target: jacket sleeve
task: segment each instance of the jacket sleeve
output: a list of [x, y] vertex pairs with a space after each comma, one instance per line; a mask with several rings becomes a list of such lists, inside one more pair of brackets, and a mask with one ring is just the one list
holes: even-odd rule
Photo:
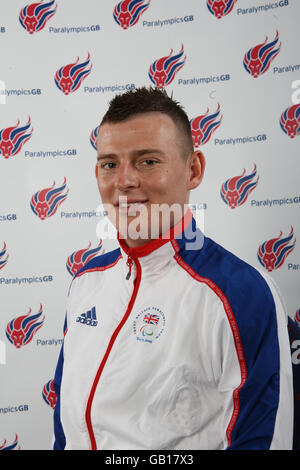
[[293, 387], [291, 358], [287, 325], [288, 320], [280, 293], [270, 276], [260, 273], [254, 281], [236, 279], [237, 288], [231, 290], [223, 303], [223, 314], [218, 317], [215, 331], [219, 347], [219, 379], [218, 384], [223, 406], [223, 421], [224, 449], [233, 450], [287, 450], [292, 449], [293, 435]]
[[[63, 372], [64, 354], [64, 343], [61, 348], [61, 349], [56, 368], [54, 380], [54, 389], [57, 397], [56, 404], [54, 411], [54, 437], [53, 450], [64, 450], [66, 444], [66, 440], [61, 420], [61, 404], [60, 395], [62, 376]], [[64, 329], [64, 337], [67, 331], [67, 320], [65, 320]]]

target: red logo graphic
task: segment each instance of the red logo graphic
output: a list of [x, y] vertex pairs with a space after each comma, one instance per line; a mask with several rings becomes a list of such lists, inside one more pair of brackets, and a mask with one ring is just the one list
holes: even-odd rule
[[300, 309], [297, 309], [296, 313], [295, 314], [295, 320], [300, 328]]
[[79, 57], [77, 57], [76, 62], [63, 66], [59, 69], [57, 71], [55, 75], [55, 82], [58, 88], [66, 95], [75, 92], [80, 86], [82, 82], [90, 73], [93, 65], [90, 60], [90, 54], [88, 53], [87, 59], [83, 62], [79, 64]]
[[150, 4], [150, 0], [123, 0], [116, 5], [114, 9], [113, 16], [117, 24], [121, 26], [125, 30], [135, 25], [138, 21], [140, 17], [148, 8]]
[[[241, 175], [230, 178], [223, 183], [221, 189], [220, 193], [223, 200], [231, 209], [233, 209], [245, 203], [250, 193], [254, 190], [258, 183], [259, 178], [256, 171], [256, 165], [254, 165], [253, 172], [249, 175], [245, 175], [245, 168]], [[257, 179], [255, 179], [257, 175]]]
[[232, 11], [235, 4], [237, 0], [207, 0], [207, 6], [210, 12], [219, 19], [227, 15]]
[[0, 152], [6, 159], [15, 155], [19, 152], [24, 144], [31, 138], [34, 129], [30, 129], [31, 124], [31, 120], [30, 115], [27, 124], [23, 126], [19, 127], [20, 122], [18, 119], [16, 126], [5, 128], [0, 131]]
[[35, 314], [31, 315], [31, 307], [29, 310], [28, 314], [21, 316], [15, 318], [8, 323], [6, 329], [6, 335], [9, 341], [18, 349], [23, 346], [29, 343], [32, 339], [35, 333], [43, 326], [44, 320], [42, 305], [40, 304], [39, 311]]
[[197, 116], [190, 121], [192, 136], [194, 147], [198, 147], [208, 142], [213, 132], [220, 126], [223, 116], [220, 116], [221, 112], [220, 111], [220, 106], [219, 103], [217, 109], [215, 113], [209, 114], [209, 107], [205, 114]]
[[45, 188], [37, 192], [32, 196], [30, 205], [33, 212], [42, 220], [50, 217], [55, 214], [59, 206], [64, 202], [68, 194], [69, 190], [68, 188], [64, 194], [66, 187], [66, 178], [64, 178], [63, 185], [55, 189], [55, 180], [51, 187]]
[[290, 138], [294, 138], [296, 136], [300, 135], [300, 104], [296, 104], [286, 109], [281, 115], [280, 122], [280, 126], [284, 133], [288, 135]]
[[91, 131], [90, 138], [90, 142], [93, 148], [97, 151], [97, 142], [98, 132], [99, 126], [97, 126]]
[[[87, 248], [79, 250], [74, 252], [68, 257], [66, 265], [68, 271], [71, 276], [75, 276], [82, 267], [89, 261], [99, 254], [102, 248], [102, 241], [101, 238], [98, 245], [95, 249], [91, 249], [91, 241]], [[102, 253], [103, 255], [103, 250]]]
[[4, 268], [8, 261], [9, 254], [7, 252], [6, 248], [6, 244], [5, 241], [2, 250], [0, 252], [0, 271], [3, 267]]
[[43, 398], [48, 405], [53, 409], [55, 408], [57, 400], [57, 396], [54, 389], [54, 379], [50, 380], [45, 384], [43, 388], [42, 393]]
[[292, 226], [290, 233], [286, 238], [282, 238], [282, 230], [278, 237], [266, 241], [260, 245], [257, 253], [258, 259], [262, 266], [270, 272], [274, 270], [279, 268], [284, 262], [287, 256], [292, 252], [294, 248], [296, 243], [296, 239], [292, 240], [294, 235]]
[[278, 31], [277, 30], [275, 38], [271, 43], [267, 43], [268, 39], [267, 35], [264, 43], [259, 44], [253, 47], [245, 54], [243, 63], [245, 70], [255, 78], [261, 75], [267, 71], [271, 63], [280, 52], [281, 44], [282, 43], [278, 44], [279, 39], [278, 36]]
[[[54, 6], [55, 0], [45, 3], [42, 1], [38, 3], [32, 3], [28, 5], [21, 9], [19, 16], [19, 20], [22, 26], [26, 29], [29, 34], [32, 34], [41, 30], [42, 30], [51, 17], [55, 14], [57, 5]], [[54, 9], [51, 8], [54, 7]]]
[[15, 439], [12, 444], [7, 444], [7, 439], [4, 439], [3, 443], [0, 446], [0, 451], [13, 450], [20, 450], [20, 444], [18, 447], [18, 436], [16, 433], [15, 438]]
[[184, 65], [186, 58], [184, 55], [184, 46], [182, 45], [181, 49], [178, 54], [173, 55], [173, 48], [168, 56], [155, 60], [150, 67], [148, 75], [153, 84], [157, 86], [160, 90], [161, 89], [170, 84], [173, 80], [176, 74]]

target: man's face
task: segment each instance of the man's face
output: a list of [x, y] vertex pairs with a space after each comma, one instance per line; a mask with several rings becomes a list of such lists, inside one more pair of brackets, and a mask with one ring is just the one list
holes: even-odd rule
[[[180, 133], [170, 117], [161, 113], [146, 113], [137, 115], [125, 121], [117, 123], [105, 123], [100, 127], [97, 140], [98, 158], [96, 173], [99, 190], [104, 207], [119, 233], [126, 239], [128, 246], [138, 246], [158, 236], [166, 231], [183, 217], [184, 205], [188, 203], [188, 195], [191, 188], [190, 180], [189, 159], [182, 157], [182, 144], [180, 140]], [[166, 218], [159, 215], [157, 209], [162, 205], [166, 208], [175, 204], [180, 208], [180, 218], [172, 211], [168, 223]], [[124, 227], [133, 229], [142, 236], [132, 235], [132, 230], [124, 232]], [[159, 233], [154, 228], [154, 224]]]

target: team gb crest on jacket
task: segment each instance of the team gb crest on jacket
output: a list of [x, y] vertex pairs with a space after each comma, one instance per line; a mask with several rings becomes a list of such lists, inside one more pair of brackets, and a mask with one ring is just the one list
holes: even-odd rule
[[137, 340], [149, 343], [153, 343], [160, 337], [164, 330], [165, 324], [165, 315], [159, 308], [155, 307], [147, 307], [141, 311], [136, 315], [135, 320], [133, 324], [133, 330]]

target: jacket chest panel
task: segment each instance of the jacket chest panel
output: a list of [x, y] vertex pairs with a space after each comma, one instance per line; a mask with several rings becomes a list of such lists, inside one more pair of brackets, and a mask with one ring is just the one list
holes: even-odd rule
[[[141, 439], [140, 445], [152, 448], [162, 444], [168, 446], [182, 435], [188, 436], [200, 430], [208, 418], [208, 404], [212, 403], [210, 410], [214, 408], [218, 402], [215, 389], [214, 375], [210, 355], [210, 335], [214, 320], [215, 299], [207, 288], [196, 283], [186, 282], [186, 277], [177, 272], [175, 277], [182, 288], [179, 296], [168, 286], [176, 280], [170, 275], [159, 283], [159, 288], [152, 284], [141, 281], [140, 289], [129, 317], [120, 331], [112, 348], [98, 384], [92, 407], [92, 420], [95, 424], [94, 429], [103, 445], [109, 447], [109, 428], [112, 417], [118, 418], [121, 440], [123, 434], [132, 432], [132, 440]], [[96, 425], [98, 413], [101, 413], [101, 424]], [[211, 305], [212, 315], [208, 315], [207, 305]], [[127, 422], [136, 423], [129, 431]], [[168, 435], [168, 443], [164, 438]]]
[[[78, 417], [82, 430], [87, 429], [83, 417], [93, 382], [103, 358], [107, 355], [101, 375], [96, 387], [91, 410], [91, 419], [96, 438], [106, 448], [110, 447], [110, 422], [116, 418], [119, 423], [120, 438], [132, 431], [132, 440], [141, 439], [140, 443], [142, 447], [156, 448], [168, 436], [165, 446], [171, 446], [179, 436], [188, 436], [200, 430], [207, 419], [207, 402], [213, 407], [218, 401], [215, 390], [214, 375], [210, 358], [211, 336], [216, 311], [219, 307], [214, 295], [205, 285], [195, 282], [174, 264], [167, 275], [153, 279], [141, 276], [140, 284], [135, 289], [133, 280], [126, 281], [120, 271], [104, 278], [91, 289], [91, 283], [78, 289], [76, 297], [72, 297], [69, 308], [69, 326], [73, 333], [65, 338], [65, 359], [68, 372], [63, 381], [63, 392], [82, 406]], [[136, 423], [128, 431], [128, 422]], [[129, 311], [127, 310], [134, 295], [134, 300]]]
[[[73, 331], [71, 335], [67, 334], [65, 342], [66, 360], [68, 360], [68, 348], [73, 352], [70, 359], [83, 367], [88, 364], [93, 373], [105, 351], [114, 333], [119, 327], [126, 313], [130, 314], [118, 332], [108, 358], [107, 365], [103, 374], [103, 380], [109, 372], [123, 360], [132, 363], [130, 356], [138, 356], [142, 369], [143, 360], [149, 361], [150, 358], [164, 356], [164, 363], [168, 362], [172, 367], [185, 357], [189, 362], [195, 361], [210, 379], [211, 374], [210, 365], [205, 359], [210, 346], [210, 333], [214, 320], [214, 312], [219, 306], [215, 298], [207, 287], [196, 282], [191, 282], [183, 271], [170, 270], [169, 275], [156, 281], [148, 280], [142, 278], [131, 311], [127, 312], [134, 289], [134, 283], [121, 278], [120, 273], [112, 279], [108, 276], [99, 287], [85, 292], [83, 288], [78, 296], [72, 299], [70, 307], [69, 324], [68, 328]], [[209, 302], [211, 312], [206, 308]], [[180, 293], [176, 286], [180, 285]], [[96, 365], [91, 369], [91, 363]]]

